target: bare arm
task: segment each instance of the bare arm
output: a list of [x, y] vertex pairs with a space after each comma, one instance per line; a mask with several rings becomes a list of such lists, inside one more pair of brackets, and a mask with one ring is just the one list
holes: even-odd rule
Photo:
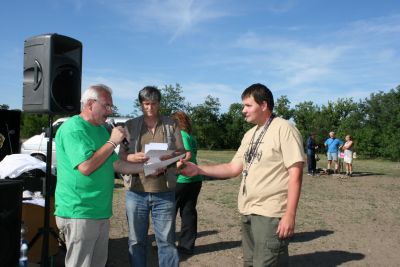
[[143, 172], [143, 164], [141, 163], [133, 163], [123, 160], [120, 159], [120, 160], [115, 161], [113, 167], [114, 165], [114, 170], [119, 173], [126, 174], [138, 173]]
[[190, 161], [190, 160], [192, 156], [192, 152], [190, 151], [186, 151], [185, 156], [183, 159], [183, 161], [177, 161], [177, 167], [179, 168], [183, 167], [183, 162], [186, 161]]
[[184, 147], [182, 138], [181, 133], [179, 127], [176, 127], [174, 132], [175, 140], [176, 151], [179, 155], [179, 153], [183, 153], [187, 152]]
[[344, 149], [348, 149], [352, 147], [353, 143], [353, 141], [349, 141], [348, 144], [343, 146]]
[[192, 152], [190, 151], [186, 151], [185, 156], [183, 159], [183, 160], [188, 161], [192, 158]]
[[[110, 143], [106, 143], [96, 151], [90, 158], [78, 165], [78, 170], [84, 175], [89, 175], [94, 171], [100, 167], [114, 151], [114, 146]], [[125, 135], [124, 131], [122, 127], [115, 127], [112, 131], [109, 141], [117, 145], [121, 143], [121, 142], [125, 136]]]
[[191, 176], [202, 175], [218, 178], [221, 179], [235, 177], [241, 173], [243, 169], [243, 165], [240, 163], [234, 163], [232, 162], [223, 164], [215, 165], [205, 165], [199, 166], [190, 162], [182, 161], [184, 163], [184, 167], [178, 171], [183, 175], [193, 177]]
[[281, 219], [276, 233], [278, 234], [279, 238], [283, 239], [289, 237], [294, 234], [295, 224], [295, 220], [297, 208], [300, 196], [302, 181], [303, 162], [298, 162], [294, 164], [289, 168], [289, 177], [288, 192], [287, 209], [285, 215]]

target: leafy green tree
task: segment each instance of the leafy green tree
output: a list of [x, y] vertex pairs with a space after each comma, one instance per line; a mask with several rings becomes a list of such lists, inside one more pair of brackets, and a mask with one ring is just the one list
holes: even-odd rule
[[[274, 112], [279, 116], [294, 122], [305, 140], [311, 131], [317, 134], [317, 141], [320, 145], [325, 141], [330, 131], [335, 131], [340, 139], [344, 139], [345, 135], [349, 134], [353, 136], [358, 155], [371, 158], [380, 157], [395, 160], [400, 160], [400, 116], [400, 85], [387, 93], [381, 92], [375, 93], [363, 101], [355, 103], [352, 98], [340, 98], [336, 102], [330, 101], [325, 105], [319, 106], [310, 101], [301, 102], [291, 109], [289, 99], [285, 95], [277, 99]], [[191, 107], [189, 103], [185, 103], [185, 99], [182, 95], [182, 87], [178, 83], [174, 86], [168, 85], [161, 89], [162, 97], [161, 110], [165, 115], [179, 110], [186, 111], [191, 117], [195, 134], [199, 143], [199, 147], [211, 149], [223, 148], [227, 149], [238, 148], [242, 134], [252, 126], [244, 121], [241, 113], [242, 107], [237, 102], [231, 105], [228, 112], [221, 115], [219, 111], [220, 106], [218, 98], [208, 96], [203, 104]], [[140, 112], [140, 106], [136, 98], [135, 106]], [[325, 151], [321, 145], [321, 152]]]
[[294, 110], [290, 108], [290, 102], [286, 95], [284, 95], [277, 99], [275, 104], [274, 111], [276, 115], [283, 118], [287, 120], [291, 119], [293, 116]]
[[362, 133], [364, 134], [359, 136], [358, 145], [359, 143], [358, 150], [368, 156], [373, 156], [387, 158], [394, 160], [400, 160], [400, 105], [400, 85], [395, 89], [391, 89], [388, 93], [380, 92], [371, 94], [370, 99], [366, 99], [364, 105], [363, 110], [365, 113], [365, 123]]
[[244, 133], [252, 127], [252, 125], [246, 122], [242, 113], [243, 108], [242, 104], [236, 103], [231, 104], [227, 113], [221, 115], [221, 123], [224, 129], [225, 129], [223, 133], [224, 137], [222, 141], [223, 147], [225, 149], [235, 149], [239, 147]]
[[307, 101], [299, 103], [295, 107], [293, 114], [293, 118], [297, 128], [300, 132], [302, 134], [303, 140], [306, 140], [308, 136], [311, 132], [315, 132], [317, 135], [321, 134], [319, 130], [321, 128], [318, 124], [320, 113], [319, 107], [311, 101]]
[[186, 100], [184, 96], [182, 96], [183, 90], [181, 86], [177, 83], [175, 87], [171, 85], [165, 85], [165, 87], [161, 89], [162, 98], [161, 101], [161, 113], [165, 115], [169, 115], [177, 111], [182, 111], [187, 112], [190, 107], [190, 104], [186, 102]]
[[47, 114], [34, 114], [30, 113], [22, 112], [21, 117], [21, 127], [20, 132], [21, 138], [28, 138], [34, 135], [39, 134], [45, 130], [49, 125], [49, 118]]
[[[358, 139], [358, 131], [363, 127], [364, 123], [364, 114], [362, 111], [362, 105], [360, 101], [360, 103], [356, 103], [350, 98], [346, 99], [339, 99], [335, 105], [335, 109], [339, 116], [340, 121], [339, 126], [335, 130], [337, 137], [344, 141], [345, 135], [351, 135], [354, 140]], [[355, 140], [353, 144], [356, 144]]]
[[191, 117], [194, 135], [195, 135], [198, 142], [199, 147], [203, 148], [212, 149], [221, 148], [223, 144], [221, 140], [222, 136], [222, 127], [221, 127], [219, 111], [220, 107], [219, 99], [208, 95], [205, 100], [203, 104], [200, 104], [190, 109], [189, 115]]
[[5, 104], [0, 104], [0, 109], [4, 109], [8, 110], [9, 109], [9, 105]]
[[332, 131], [336, 132], [340, 125], [340, 114], [338, 113], [334, 102], [330, 101], [329, 100], [327, 105], [322, 105], [320, 111], [321, 109], [321, 118], [322, 120], [320, 121], [321, 125], [320, 126], [322, 130], [326, 135], [327, 136], [330, 131]]

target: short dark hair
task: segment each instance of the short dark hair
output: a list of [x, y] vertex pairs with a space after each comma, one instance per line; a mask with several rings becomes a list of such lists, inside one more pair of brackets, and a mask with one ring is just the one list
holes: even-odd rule
[[267, 102], [268, 108], [272, 113], [274, 106], [274, 101], [272, 93], [265, 85], [258, 83], [257, 83], [250, 86], [244, 90], [241, 96], [242, 100], [248, 97], [253, 96], [253, 97], [257, 104], [261, 105], [263, 101]]
[[139, 91], [138, 98], [140, 103], [147, 100], [160, 102], [161, 100], [161, 92], [154, 86], [147, 86], [145, 87]]

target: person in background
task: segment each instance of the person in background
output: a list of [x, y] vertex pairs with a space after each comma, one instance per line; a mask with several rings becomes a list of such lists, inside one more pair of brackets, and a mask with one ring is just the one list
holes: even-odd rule
[[81, 97], [82, 109], [80, 114], [72, 117], [63, 123], [56, 133], [57, 173], [57, 181], [55, 195], [55, 213], [57, 226], [65, 238], [67, 250], [65, 260], [65, 267], [97, 267], [106, 265], [108, 250], [109, 230], [110, 224], [109, 219], [112, 215], [112, 201], [114, 185], [114, 172], [113, 163], [119, 159], [114, 152], [115, 147], [120, 144], [126, 134], [122, 127], [115, 127], [110, 134], [103, 125], [108, 116], [112, 114], [113, 101], [111, 96], [112, 91], [107, 85], [99, 84], [89, 87]]
[[[176, 171], [176, 164], [172, 164], [164, 172], [145, 176], [144, 171], [137, 176], [131, 176], [125, 180], [125, 184], [128, 189], [126, 192], [126, 210], [128, 222], [129, 233], [128, 240], [130, 263], [131, 266], [139, 267], [146, 266], [147, 250], [147, 240], [149, 220], [149, 214], [151, 216], [157, 244], [159, 265], [161, 267], [174, 267], [179, 265], [179, 258], [175, 242], [175, 189], [177, 176]], [[145, 163], [149, 158], [144, 152], [146, 144], [153, 143], [168, 143], [168, 150], [184, 152], [180, 130], [173, 119], [167, 116], [160, 115], [160, 109], [161, 93], [156, 87], [148, 86], [139, 91], [138, 99], [144, 115], [127, 121], [125, 128], [127, 133], [129, 145], [122, 144], [119, 153], [120, 158], [129, 162], [138, 163]]]
[[300, 132], [291, 124], [287, 120], [277, 117], [273, 114], [274, 102], [272, 93], [264, 84], [253, 84], [242, 92], [243, 113], [246, 121], [256, 125], [244, 135], [240, 146], [230, 163], [214, 165], [202, 165], [198, 166], [190, 162], [182, 161], [186, 166], [178, 170], [182, 174], [188, 176], [204, 175], [222, 179], [234, 177], [242, 174], [242, 180], [238, 197], [238, 207], [241, 214], [241, 224], [243, 255], [244, 266], [288, 266], [288, 247], [289, 239], [294, 233], [296, 213], [301, 190], [303, 167], [305, 158], [302, 138]]
[[[178, 175], [177, 185], [175, 190], [176, 206], [176, 214], [179, 212], [181, 219], [181, 229], [178, 241], [178, 251], [184, 254], [193, 254], [195, 243], [197, 236], [197, 216], [198, 216], [196, 207], [198, 198], [202, 185], [203, 176], [198, 176], [190, 177], [182, 175]], [[189, 117], [183, 112], [176, 112], [171, 115], [177, 122], [180, 128], [183, 142], [186, 152], [184, 160], [197, 164], [197, 143], [192, 134], [192, 126]], [[179, 167], [179, 161], [178, 163], [178, 169]]]
[[315, 133], [311, 133], [308, 138], [307, 141], [307, 155], [308, 171], [307, 175], [309, 175], [314, 176], [316, 173], [316, 153], [315, 155], [316, 150], [318, 147], [316, 144], [315, 137]]
[[346, 141], [344, 145], [343, 144], [344, 156], [344, 162], [346, 165], [346, 175], [351, 177], [353, 173], [353, 168], [352, 164], [353, 156], [353, 141], [351, 135], [346, 135], [345, 139]]
[[332, 162], [333, 161], [335, 165], [334, 173], [339, 173], [339, 168], [338, 155], [339, 151], [342, 147], [343, 143], [340, 139], [336, 138], [335, 134], [333, 131], [329, 133], [329, 137], [325, 142], [324, 144], [327, 149], [327, 158], [328, 162], [327, 169], [328, 173], [330, 173]]

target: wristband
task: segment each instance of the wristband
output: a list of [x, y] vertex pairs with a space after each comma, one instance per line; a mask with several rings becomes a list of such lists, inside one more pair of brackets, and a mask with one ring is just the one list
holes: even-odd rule
[[111, 144], [114, 148], [114, 150], [117, 146], [113, 141], [107, 140], [109, 141], [105, 142]]

